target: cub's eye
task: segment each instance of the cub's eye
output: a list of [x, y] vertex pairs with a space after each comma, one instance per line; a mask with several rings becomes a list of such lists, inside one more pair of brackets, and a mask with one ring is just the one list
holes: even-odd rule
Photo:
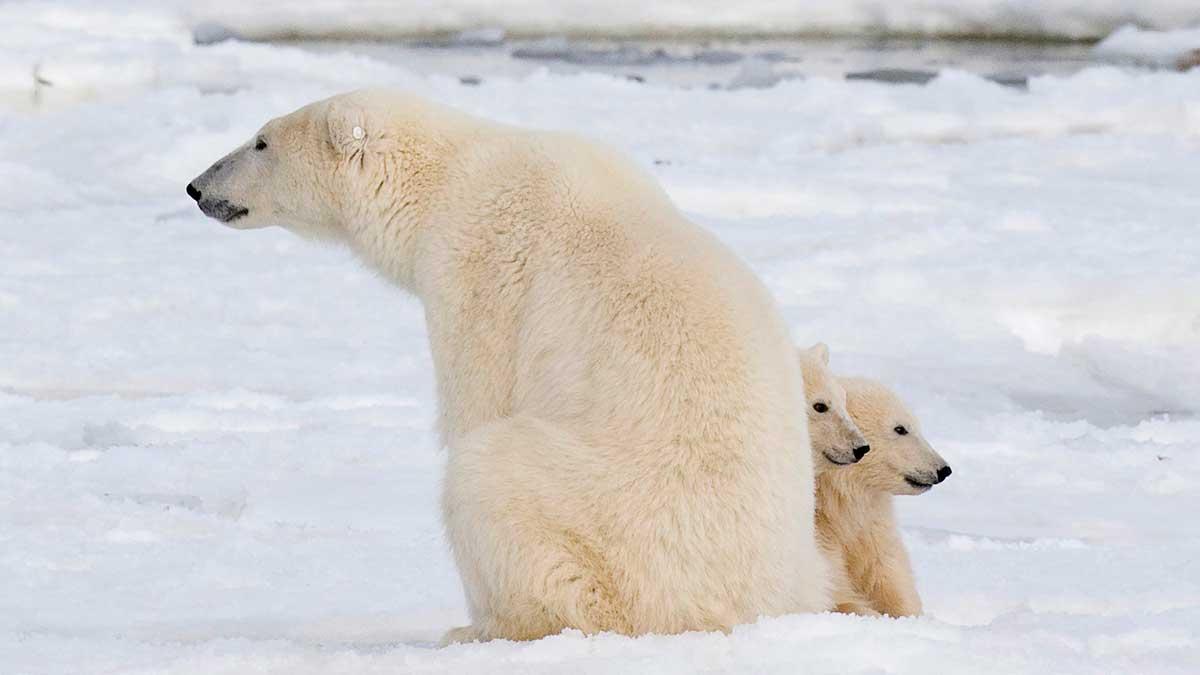
[[267, 143], [262, 137], [258, 138], [254, 147], [255, 151], [261, 151], [267, 149]]
[[904, 426], [901, 425], [894, 427], [894, 432], [901, 436], [906, 435], [909, 433], [907, 429]]
[[828, 407], [825, 403], [819, 402], [813, 405], [814, 410], [819, 413], [825, 413], [828, 411]]

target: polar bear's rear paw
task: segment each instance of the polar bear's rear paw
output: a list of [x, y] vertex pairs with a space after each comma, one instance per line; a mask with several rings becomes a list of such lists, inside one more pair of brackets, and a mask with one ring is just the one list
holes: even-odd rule
[[863, 602], [839, 602], [833, 610], [838, 613], [849, 614], [870, 617], [879, 617], [883, 614]]
[[443, 647], [455, 644], [478, 642], [482, 640], [482, 636], [480, 630], [474, 626], [470, 625], [453, 628], [446, 632], [442, 639], [440, 644]]

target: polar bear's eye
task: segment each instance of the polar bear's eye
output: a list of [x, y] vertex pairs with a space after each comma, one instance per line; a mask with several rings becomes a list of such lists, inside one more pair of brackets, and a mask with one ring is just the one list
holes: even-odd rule
[[261, 151], [267, 149], [267, 144], [265, 140], [261, 137], [259, 137], [256, 142], [254, 149], [257, 151]]
[[814, 410], [819, 413], [824, 413], [828, 411], [828, 407], [825, 403], [819, 402], [813, 405]]
[[902, 425], [899, 425], [894, 428], [894, 432], [901, 436], [906, 435], [910, 432]]

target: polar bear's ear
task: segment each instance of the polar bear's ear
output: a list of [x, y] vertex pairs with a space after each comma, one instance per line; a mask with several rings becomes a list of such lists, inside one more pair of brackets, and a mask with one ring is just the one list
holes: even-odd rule
[[824, 342], [819, 342], [810, 347], [808, 351], [819, 359], [826, 365], [829, 365], [830, 356], [828, 347]]
[[335, 101], [330, 104], [326, 116], [326, 121], [330, 143], [337, 152], [344, 156], [352, 155], [364, 146], [369, 135], [362, 110], [357, 107]]

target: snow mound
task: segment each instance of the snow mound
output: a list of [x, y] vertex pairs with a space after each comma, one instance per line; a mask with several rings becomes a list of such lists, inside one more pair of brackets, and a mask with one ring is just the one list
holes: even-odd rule
[[[144, 23], [146, 17], [195, 29], [202, 42], [238, 35], [251, 39], [312, 38], [391, 38], [407, 36], [459, 35], [463, 44], [491, 44], [510, 36], [660, 37], [802, 35], [905, 35], [1074, 40], [1101, 39], [1127, 23], [1154, 30], [1175, 30], [1200, 24], [1200, 5], [1189, 0], [1098, 0], [1086, 3], [1069, 0], [863, 0], [800, 2], [789, 0], [753, 0], [731, 3], [726, 0], [674, 0], [649, 4], [636, 0], [530, 0], [519, 2], [494, 2], [490, 0], [443, 0], [431, 3], [398, 3], [381, 0], [315, 0], [299, 3], [289, 0], [209, 0], [200, 4], [186, 0], [110, 0], [101, 4], [82, 0], [59, 0], [57, 9], [82, 15], [98, 8], [129, 18], [128, 31], [154, 33], [161, 27]], [[45, 3], [26, 1], [7, 4], [10, 11], [47, 16]], [[89, 23], [107, 31], [114, 22], [96, 14]]]
[[1085, 3], [1069, 0], [860, 0], [805, 2], [785, 0], [752, 0], [732, 3], [725, 0], [680, 0], [647, 4], [637, 0], [615, 0], [599, 3], [586, 0], [541, 1], [506, 3], [487, 0], [445, 0], [436, 3], [401, 6], [376, 0], [317, 0], [299, 5], [285, 0], [268, 0], [252, 3], [229, 0], [214, 0], [180, 8], [190, 21], [217, 21], [249, 37], [386, 37], [450, 33], [482, 28], [501, 29], [514, 36], [567, 34], [594, 36], [799, 35], [897, 34], [1076, 39], [1099, 39], [1126, 22], [1159, 29], [1177, 28], [1200, 22], [1200, 6], [1186, 0], [1101, 0]]
[[206, 46], [196, 45], [191, 30], [182, 18], [159, 8], [135, 6], [124, 11], [105, 4], [68, 8], [35, 3], [0, 4], [0, 104], [12, 107], [46, 106], [90, 100], [122, 98], [138, 91], [166, 89], [181, 86], [214, 93], [227, 93], [268, 81], [278, 83], [304, 81], [363, 86], [381, 83], [404, 87], [406, 72], [356, 55], [340, 54], [317, 57], [301, 50], [232, 42]]
[[1110, 60], [1186, 70], [1200, 65], [1200, 28], [1165, 31], [1144, 30], [1128, 24], [1116, 31], [1097, 44], [1094, 50], [1099, 57]]

